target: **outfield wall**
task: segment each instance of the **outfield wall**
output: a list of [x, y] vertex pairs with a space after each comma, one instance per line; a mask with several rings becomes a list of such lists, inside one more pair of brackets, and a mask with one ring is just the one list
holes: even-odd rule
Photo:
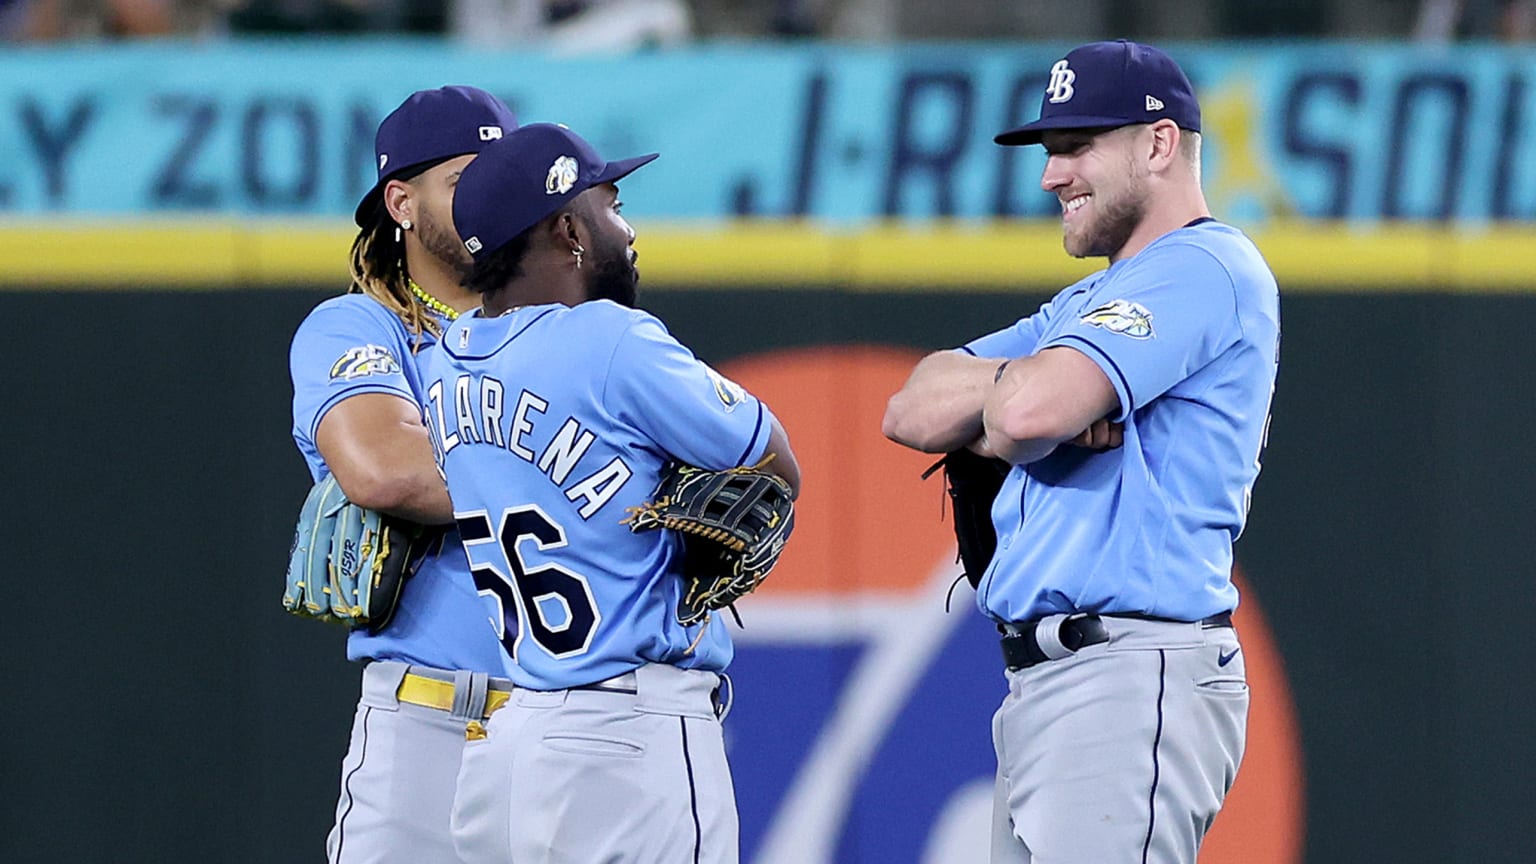
[[[344, 662], [341, 631], [284, 615], [278, 606], [284, 551], [308, 479], [288, 437], [287, 336], [327, 288], [277, 290], [10, 291], [3, 295], [14, 331], [0, 350], [7, 388], [5, 655], [10, 659], [0, 777], [6, 795], [0, 861], [319, 861], [358, 673]], [[1536, 306], [1532, 294], [1360, 293], [1342, 290], [1284, 298], [1285, 342], [1270, 445], [1238, 559], [1247, 591], [1242, 623], [1255, 675], [1256, 732], [1230, 815], [1219, 822], [1206, 862], [1524, 862], [1535, 845], [1536, 749], [1518, 719], [1536, 710], [1536, 645], [1523, 623], [1536, 611], [1536, 581], [1522, 544], [1536, 500], [1527, 440], [1536, 416], [1526, 383], [1536, 378], [1528, 331]], [[962, 589], [948, 616], [940, 599], [952, 573], [937, 484], [916, 479], [924, 461], [880, 440], [877, 412], [917, 352], [957, 343], [1035, 308], [1045, 289], [979, 293], [952, 290], [862, 291], [818, 288], [653, 290], [644, 299], [688, 343], [777, 405], [807, 464], [807, 496], [792, 553], [761, 596], [745, 603], [736, 710], [728, 723], [742, 806], [745, 861], [971, 862], [990, 759], [986, 717], [1003, 690], [993, 640]]]
[[[422, 42], [277, 42], [6, 49], [0, 69], [0, 298], [13, 326], [0, 344], [7, 544], [0, 648], [11, 662], [0, 718], [0, 862], [321, 861], [357, 682], [337, 630], [281, 613], [281, 568], [307, 475], [290, 439], [286, 343], [308, 308], [342, 287], [352, 204], [371, 179], [371, 129], [411, 89], [473, 82], [504, 96], [524, 120], [565, 120], [609, 153], [664, 153], [623, 185], [651, 307], [699, 354], [768, 399], [787, 425], [808, 476], [796, 537], [771, 581], [746, 604], [735, 670], [740, 698], [726, 726], [741, 806], [744, 860], [756, 864], [971, 864], [982, 859], [992, 763], [986, 720], [1003, 691], [994, 638], [962, 587], [949, 614], [942, 600], [955, 571], [938, 482], [917, 480], [927, 461], [879, 438], [878, 414], [917, 356], [1009, 323], [1094, 266], [1063, 255], [1052, 199], [1038, 190], [1039, 148], [997, 149], [990, 135], [1034, 111], [1045, 70], [1065, 45], [943, 45], [886, 47], [709, 45], [618, 59], [492, 53]], [[1528, 862], [1536, 851], [1536, 749], [1522, 722], [1536, 707], [1535, 567], [1521, 545], [1536, 507], [1530, 321], [1536, 320], [1536, 51], [1501, 47], [1314, 44], [1171, 46], [1199, 87], [1206, 112], [1206, 183], [1215, 213], [1252, 233], [1281, 281], [1284, 338], [1271, 441], [1237, 558], [1245, 599], [1238, 616], [1255, 697], [1249, 754], [1203, 864]]]

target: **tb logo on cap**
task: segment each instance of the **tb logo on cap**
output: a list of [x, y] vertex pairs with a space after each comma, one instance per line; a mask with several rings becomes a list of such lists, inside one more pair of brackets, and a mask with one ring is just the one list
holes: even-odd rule
[[1055, 104], [1063, 103], [1071, 99], [1074, 94], [1075, 72], [1069, 68], [1067, 59], [1063, 59], [1054, 64], [1050, 72], [1050, 78], [1045, 91], [1050, 95], [1049, 102]]

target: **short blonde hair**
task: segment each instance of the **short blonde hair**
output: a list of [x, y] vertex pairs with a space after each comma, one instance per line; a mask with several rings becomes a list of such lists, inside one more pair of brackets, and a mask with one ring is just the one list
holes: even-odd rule
[[1180, 152], [1188, 164], [1191, 172], [1197, 183], [1201, 180], [1201, 159], [1202, 139], [1201, 132], [1180, 128], [1181, 134], [1179, 148]]

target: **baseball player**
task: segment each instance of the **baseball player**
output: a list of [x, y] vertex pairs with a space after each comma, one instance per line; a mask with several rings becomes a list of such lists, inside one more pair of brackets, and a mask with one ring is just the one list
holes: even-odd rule
[[997, 770], [992, 862], [1157, 862], [1191, 864], [1233, 781], [1243, 753], [1248, 699], [1242, 654], [1230, 618], [1239, 598], [1231, 579], [1232, 545], [1243, 527], [1265, 437], [1278, 357], [1278, 291], [1271, 271], [1245, 234], [1210, 217], [1199, 183], [1200, 110], [1189, 81], [1171, 58], [1155, 48], [1119, 40], [1080, 46], [1052, 65], [1039, 120], [996, 136], [1002, 145], [1043, 144], [1048, 155], [1041, 186], [1061, 201], [1065, 249], [1076, 257], [1107, 257], [1110, 266], [1063, 290], [1035, 314], [957, 349], [928, 355], [889, 402], [883, 431], [899, 444], [934, 453], [966, 447], [1012, 464], [990, 511], [998, 545], [978, 584], [978, 606], [1000, 626], [1009, 690], [993, 720]]
[[454, 224], [476, 263], [466, 285], [483, 296], [483, 310], [454, 321], [426, 364], [427, 416], [477, 584], [502, 604], [500, 635], [517, 689], [465, 751], [453, 819], [458, 852], [465, 862], [737, 862], [738, 821], [717, 711], [717, 694], [734, 649], [724, 624], [711, 618], [687, 627], [675, 615], [682, 586], [679, 536], [672, 532], [633, 533], [621, 522], [651, 495], [669, 459], [713, 470], [763, 463], [796, 490], [799, 470], [783, 429], [766, 405], [692, 356], [655, 317], [636, 309], [635, 233], [621, 215], [617, 182], [656, 155], [608, 162], [565, 126], [527, 125], [485, 148], [466, 171], [454, 201]]
[[[512, 114], [499, 100], [475, 88], [454, 86], [414, 93], [381, 123], [376, 136], [377, 181], [355, 211], [361, 231], [352, 247], [352, 292], [316, 306], [296, 331], [290, 352], [295, 395], [293, 437], [317, 481], [331, 473], [351, 502], [427, 525], [452, 525], [451, 506], [433, 458], [420, 407], [425, 398], [418, 359], [454, 317], [479, 302], [458, 283], [471, 264], [452, 228], [450, 201], [459, 176], [478, 150], [516, 127]], [[383, 629], [355, 628], [348, 638], [348, 658], [366, 664], [348, 753], [342, 766], [340, 796], [327, 850], [330, 863], [452, 861], [449, 811], [467, 722], [481, 720], [506, 684], [504, 656], [487, 622], [490, 608], [476, 593], [458, 537], [450, 526], [405, 584], [391, 619]]]

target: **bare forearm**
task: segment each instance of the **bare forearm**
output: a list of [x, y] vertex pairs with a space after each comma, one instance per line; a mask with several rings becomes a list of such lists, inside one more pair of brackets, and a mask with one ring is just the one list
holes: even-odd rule
[[781, 424], [775, 419], [773, 423], [769, 442], [765, 451], [765, 458], [772, 456], [766, 467], [767, 471], [780, 477], [790, 486], [793, 498], [798, 498], [801, 487], [801, 475], [797, 460], [791, 449], [787, 435]]
[[1060, 444], [1076, 439], [1118, 408], [1117, 396], [1102, 372], [1085, 356], [1071, 348], [1051, 348], [1036, 355], [1009, 362], [984, 403], [982, 428], [985, 447], [995, 455], [1013, 464], [1027, 464], [1050, 454]]
[[984, 424], [985, 431], [982, 437], [981, 446], [973, 449], [1003, 460], [1015, 465], [1022, 465], [1031, 463], [1047, 456], [1066, 439], [1036, 438], [1018, 440], [1010, 438], [994, 424]]
[[1058, 438], [1041, 422], [1038, 414], [1020, 406], [1031, 395], [1025, 391], [1034, 383], [1027, 362], [1021, 361], [1002, 370], [985, 403], [982, 414], [982, 447], [996, 457], [1017, 465], [1030, 463], [1046, 456], [1067, 437]]
[[452, 506], [434, 458], [428, 434], [413, 403], [390, 394], [371, 393], [348, 398], [328, 412], [317, 430], [316, 445], [346, 496], [357, 505], [426, 524], [446, 524], [452, 522]]
[[423, 524], [434, 525], [452, 523], [453, 508], [446, 488], [430, 455], [424, 465], [417, 459], [408, 460], [411, 464], [395, 464], [388, 472], [365, 477], [355, 471], [350, 477], [337, 473], [337, 481], [350, 500], [359, 505]]
[[982, 412], [993, 385], [1000, 358], [980, 358], [954, 351], [932, 353], [917, 364], [903, 388], [889, 399], [881, 430], [890, 440], [923, 452], [945, 452], [974, 443], [982, 434]]
[[446, 487], [439, 479], [435, 487], [427, 486], [414, 490], [404, 498], [393, 508], [380, 508], [381, 510], [424, 525], [439, 525], [448, 524], [453, 521], [453, 509]]

